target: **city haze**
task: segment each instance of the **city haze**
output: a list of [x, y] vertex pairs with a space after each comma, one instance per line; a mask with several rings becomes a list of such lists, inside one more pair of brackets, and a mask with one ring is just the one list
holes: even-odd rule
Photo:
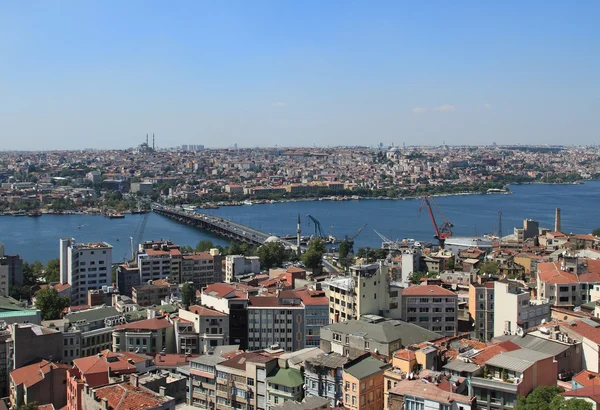
[[599, 131], [596, 119], [600, 86], [600, 30], [597, 24], [600, 2], [507, 2], [503, 5], [462, 2], [421, 4], [410, 2], [242, 2], [70, 2], [7, 2], [0, 4], [0, 93], [0, 133], [3, 149], [42, 149], [125, 148], [137, 145], [154, 132], [157, 148], [199, 143], [208, 147], [303, 146], [399, 144], [586, 144], [596, 143]]

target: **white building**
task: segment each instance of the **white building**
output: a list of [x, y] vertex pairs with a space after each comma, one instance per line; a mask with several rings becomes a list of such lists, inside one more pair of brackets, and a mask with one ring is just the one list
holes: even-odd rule
[[498, 281], [494, 283], [494, 296], [496, 308], [494, 311], [494, 337], [511, 334], [517, 334], [519, 328], [527, 329], [541, 324], [542, 320], [550, 318], [550, 304], [545, 301], [540, 301], [532, 300], [528, 291], [522, 288], [518, 282], [502, 281]]
[[260, 273], [260, 261], [259, 257], [255, 256], [246, 257], [242, 255], [228, 255], [226, 258], [225, 281], [227, 283], [235, 282], [237, 277], [249, 274], [256, 274]]
[[78, 243], [72, 238], [61, 238], [60, 243], [60, 280], [61, 284], [71, 284], [71, 305], [78, 305], [87, 304], [87, 295], [89, 290], [102, 289], [102, 286], [107, 286], [111, 284], [112, 278], [111, 266], [112, 264], [112, 246], [105, 242], [85, 243]]
[[329, 315], [330, 323], [336, 323], [356, 319], [367, 314], [373, 314], [391, 318], [400, 319], [402, 314], [401, 297], [402, 288], [396, 282], [391, 282], [388, 268], [382, 264], [372, 264], [368, 265], [355, 265], [350, 267], [350, 272], [348, 276], [339, 276], [324, 280], [322, 285], [329, 300]]

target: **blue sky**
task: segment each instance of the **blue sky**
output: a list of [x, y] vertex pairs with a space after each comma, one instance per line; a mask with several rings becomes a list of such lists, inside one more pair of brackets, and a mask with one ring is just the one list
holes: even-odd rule
[[0, 149], [125, 148], [139, 144], [147, 133], [155, 133], [160, 147], [201, 143], [209, 147], [245, 146], [304, 146], [399, 144], [474, 144], [483, 143], [598, 144], [600, 95], [600, 1], [372, 1], [91, 1], [0, 1]]

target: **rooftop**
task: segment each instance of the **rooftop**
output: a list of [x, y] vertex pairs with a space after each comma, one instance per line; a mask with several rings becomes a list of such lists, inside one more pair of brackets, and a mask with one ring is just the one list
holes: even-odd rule
[[267, 377], [268, 383], [276, 384], [292, 388], [300, 386], [304, 384], [304, 379], [300, 371], [296, 369], [288, 368], [278, 368]]
[[554, 357], [551, 355], [535, 351], [533, 350], [524, 348], [507, 352], [502, 352], [486, 362], [486, 365], [489, 365], [517, 372], [523, 372], [533, 365], [535, 362]]
[[423, 380], [411, 380], [405, 379], [397, 384], [390, 392], [390, 394], [403, 396], [408, 395], [413, 397], [427, 399], [442, 404], [446, 404], [450, 405], [454, 402], [468, 404], [472, 401], [470, 397], [455, 393], [443, 390], [434, 384], [422, 381]]
[[110, 385], [102, 387], [96, 388], [93, 392], [97, 400], [101, 401], [106, 399], [111, 410], [150, 409], [156, 408], [161, 406], [165, 403], [174, 400], [168, 396], [161, 396], [149, 390], [133, 386], [126, 382]]
[[354, 360], [349, 362], [344, 365], [344, 372], [349, 374], [359, 380], [367, 378], [379, 373], [383, 373], [384, 369], [389, 366], [387, 363], [375, 358], [370, 355], [363, 355]]
[[400, 340], [402, 345], [406, 346], [419, 343], [425, 341], [431, 341], [441, 338], [441, 335], [430, 331], [411, 323], [398, 320], [387, 320], [377, 323], [371, 323], [360, 320], [350, 320], [350, 321], [332, 324], [324, 326], [323, 329], [327, 329], [335, 332], [362, 337], [368, 339], [385, 343], [391, 343]]
[[416, 286], [411, 286], [403, 290], [402, 293], [403, 296], [456, 296], [456, 293], [437, 285], [420, 285]]

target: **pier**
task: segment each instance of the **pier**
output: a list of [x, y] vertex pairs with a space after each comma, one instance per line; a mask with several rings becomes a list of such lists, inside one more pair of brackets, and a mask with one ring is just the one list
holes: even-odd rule
[[[244, 242], [259, 246], [270, 241], [269, 238], [273, 238], [274, 235], [260, 231], [251, 227], [212, 215], [177, 209], [154, 204], [151, 209], [156, 213], [173, 219], [178, 222], [197, 227], [202, 230], [208, 231], [233, 241]], [[295, 242], [279, 238], [277, 239], [285, 248], [296, 248]]]

